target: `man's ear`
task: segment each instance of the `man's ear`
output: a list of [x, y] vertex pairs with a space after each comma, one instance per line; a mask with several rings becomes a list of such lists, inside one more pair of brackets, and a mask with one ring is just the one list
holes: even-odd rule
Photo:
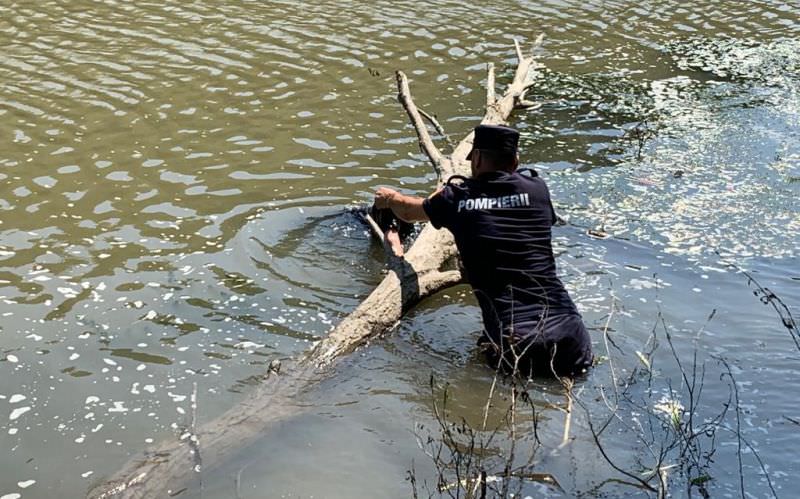
[[470, 167], [471, 165], [471, 173], [473, 177], [476, 177], [480, 171], [481, 155], [481, 150], [473, 149], [472, 153], [472, 157]]

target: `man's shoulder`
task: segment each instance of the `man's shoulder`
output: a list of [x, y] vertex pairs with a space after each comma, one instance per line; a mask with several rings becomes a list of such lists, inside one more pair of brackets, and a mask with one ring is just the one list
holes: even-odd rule
[[475, 182], [473, 178], [460, 175], [456, 174], [449, 177], [446, 181], [444, 187], [453, 189], [458, 190], [462, 190], [467, 189], [472, 186], [474, 186]]
[[478, 195], [481, 191], [480, 185], [475, 179], [459, 175], [453, 175], [447, 179], [446, 183], [442, 187], [437, 193], [441, 193], [443, 197], [451, 201], [456, 201], [471, 196]]

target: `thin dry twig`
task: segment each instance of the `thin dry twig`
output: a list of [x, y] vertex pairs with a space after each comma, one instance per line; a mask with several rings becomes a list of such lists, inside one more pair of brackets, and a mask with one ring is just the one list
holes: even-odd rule
[[198, 405], [197, 396], [198, 386], [197, 382], [194, 382], [190, 401], [191, 409], [190, 435], [188, 435], [188, 443], [191, 448], [191, 451], [193, 459], [193, 471], [199, 475], [200, 479], [200, 489], [202, 493], [204, 486], [202, 471], [202, 458], [199, 437], [197, 427], [197, 411]]
[[570, 437], [570, 432], [572, 417], [573, 399], [572, 394], [572, 390], [574, 386], [574, 380], [570, 379], [565, 380], [567, 391], [566, 389], [567, 404], [564, 428], [562, 439], [562, 441], [557, 449], [561, 449], [569, 443]]
[[[687, 491], [690, 496], [694, 487], [705, 498], [709, 497], [705, 484], [710, 478], [707, 472], [713, 455], [716, 429], [721, 427], [730, 403], [724, 404], [721, 413], [714, 417], [705, 419], [699, 427], [695, 427], [694, 420], [678, 402], [681, 398], [667, 378], [667, 385], [670, 399], [666, 403], [659, 401], [657, 405], [652, 398], [657, 391], [653, 389], [653, 371], [650, 360], [656, 347], [656, 326], [663, 326], [675, 364], [680, 372], [682, 384], [688, 398], [693, 399], [688, 402], [693, 411], [699, 406], [699, 398], [703, 389], [705, 370], [704, 364], [699, 368], [696, 354], [689, 371], [680, 358], [672, 342], [672, 337], [660, 311], [648, 342], [653, 346], [647, 357], [642, 354], [648, 368], [647, 385], [643, 390], [644, 398], [642, 402], [637, 402], [628, 391], [638, 376], [638, 367], [633, 369], [630, 377], [618, 390], [614, 405], [606, 404], [611, 413], [600, 430], [607, 428], [611, 421], [617, 421], [624, 431], [637, 435], [637, 441], [647, 450], [654, 462], [653, 466], [641, 464], [651, 471], [641, 476], [620, 465], [605, 449], [592, 416], [584, 402], [576, 397], [576, 403], [583, 408], [587, 415], [587, 423], [596, 447], [610, 466], [627, 477], [637, 482], [637, 486], [645, 488], [655, 493], [657, 497], [666, 497], [669, 493], [669, 471], [675, 468], [687, 479]], [[621, 409], [630, 405], [634, 418], [620, 418]], [[703, 450], [704, 441], [711, 441], [711, 450]], [[668, 411], [667, 418], [655, 411], [660, 404], [658, 411]], [[677, 459], [672, 465], [666, 461], [671, 457]], [[699, 338], [707, 323], [694, 338]], [[713, 311], [709, 317], [709, 321], [715, 316]], [[642, 421], [650, 428], [648, 432]]]
[[428, 113], [422, 109], [418, 108], [419, 113], [431, 124], [439, 135], [444, 138], [449, 142], [449, 139], [443, 127], [435, 116]]
[[525, 57], [524, 56], [518, 40], [519, 39], [515, 38], [513, 40], [518, 61], [518, 64], [520, 64], [524, 61]]
[[496, 92], [495, 88], [496, 84], [495, 79], [495, 68], [494, 63], [489, 62], [487, 65], [487, 73], [486, 96], [486, 107], [487, 109], [495, 105], [497, 100], [496, 97]]
[[[790, 309], [786, 304], [775, 292], [764, 286], [749, 272], [732, 262], [724, 261], [725, 264], [744, 275], [747, 279], [747, 284], [754, 288], [753, 294], [764, 304], [772, 307], [780, 318], [783, 325], [788, 331], [798, 350], [800, 350], [800, 331], [797, 320], [794, 317]], [[718, 251], [717, 255], [721, 257]]]
[[[521, 489], [523, 483], [533, 481], [545, 484], [561, 490], [557, 481], [551, 474], [534, 472], [532, 465], [538, 444], [538, 439], [533, 441], [537, 444], [530, 447], [530, 455], [525, 463], [518, 464], [518, 414], [521, 401], [532, 410], [533, 434], [535, 435], [536, 414], [533, 402], [520, 384], [521, 378], [512, 375], [506, 378], [510, 383], [509, 405], [501, 422], [497, 427], [490, 429], [485, 414], [479, 430], [472, 429], [463, 419], [460, 423], [449, 422], [447, 409], [448, 391], [446, 384], [442, 395], [437, 397], [435, 380], [431, 375], [430, 382], [434, 417], [439, 428], [438, 437], [429, 436], [426, 440], [419, 435], [420, 425], [415, 433], [418, 444], [425, 454], [430, 457], [437, 472], [437, 487], [431, 498], [436, 494], [456, 498], [476, 499], [490, 497], [508, 497], [509, 493], [516, 493], [513, 488]], [[488, 410], [496, 396], [497, 382], [489, 389], [489, 395], [484, 411]], [[493, 449], [495, 440], [501, 437], [505, 451], [499, 453]], [[497, 371], [495, 378], [496, 382], [503, 371]], [[415, 476], [411, 481], [414, 488], [417, 484]]]
[[519, 62], [518, 68], [524, 65], [522, 63], [529, 63], [525, 68], [524, 74], [519, 70], [515, 75], [513, 85], [521, 87], [514, 100], [514, 108], [531, 110], [540, 108], [543, 104], [526, 100], [527, 91], [536, 83], [530, 80], [529, 71], [536, 68], [533, 58], [533, 54], [542, 44], [545, 35], [540, 34], [534, 42], [531, 52], [531, 57], [526, 59], [518, 41], [514, 39], [516, 53]]
[[729, 364], [725, 359], [720, 357], [719, 360], [726, 368], [726, 372], [720, 376], [721, 379], [727, 376], [730, 380], [730, 385], [735, 397], [735, 407], [736, 425], [734, 433], [737, 438], [737, 460], [739, 476], [739, 486], [742, 499], [746, 498], [745, 484], [743, 466], [743, 460], [742, 451], [743, 439], [741, 431], [741, 414], [739, 400], [738, 387]]

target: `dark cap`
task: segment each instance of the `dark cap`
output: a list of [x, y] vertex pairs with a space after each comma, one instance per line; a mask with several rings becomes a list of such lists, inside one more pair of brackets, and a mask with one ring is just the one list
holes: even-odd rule
[[[477, 149], [512, 155], [516, 155], [517, 153], [519, 138], [519, 132], [512, 128], [504, 126], [494, 125], [478, 125], [474, 130], [473, 150]], [[467, 157], [468, 161], [472, 156], [472, 150]]]

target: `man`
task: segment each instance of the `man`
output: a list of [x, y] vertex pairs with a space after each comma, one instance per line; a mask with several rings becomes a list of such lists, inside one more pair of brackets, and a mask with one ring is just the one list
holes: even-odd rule
[[453, 233], [466, 274], [481, 308], [485, 330], [479, 343], [493, 367], [528, 375], [574, 376], [586, 370], [592, 363], [591, 343], [580, 314], [558, 277], [551, 242], [551, 228], [556, 218], [545, 182], [531, 169], [527, 175], [517, 171], [519, 132], [503, 126], [481, 125], [475, 128], [473, 148], [467, 158], [471, 161], [472, 178], [453, 176], [445, 186], [426, 199], [404, 195], [392, 189], [381, 188], [375, 193], [376, 208], [389, 208], [404, 221], [430, 221], [438, 229], [444, 227]]

